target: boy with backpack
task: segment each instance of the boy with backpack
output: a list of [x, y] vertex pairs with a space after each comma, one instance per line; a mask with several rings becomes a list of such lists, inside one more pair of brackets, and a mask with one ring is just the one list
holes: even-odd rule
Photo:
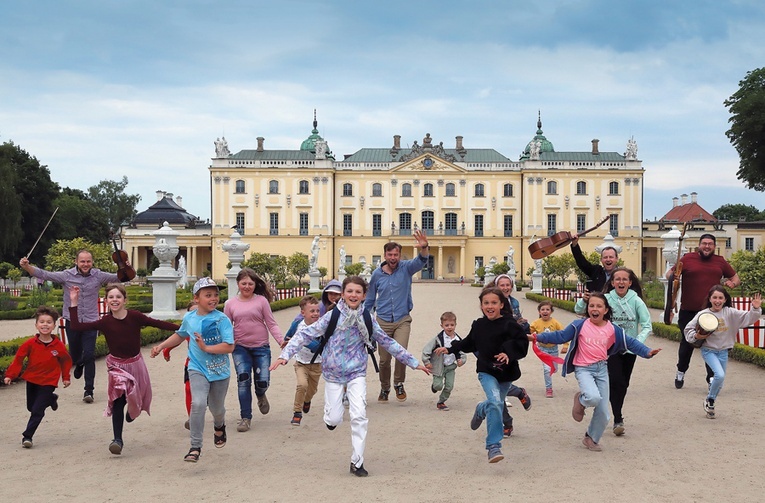
[[[322, 355], [322, 374], [325, 380], [325, 397], [324, 420], [329, 430], [334, 430], [343, 420], [344, 408], [342, 403], [343, 389], [347, 385], [352, 438], [352, 450], [350, 473], [363, 478], [369, 474], [363, 465], [368, 421], [366, 414], [366, 374], [369, 350], [373, 347], [373, 341], [377, 342], [395, 358], [411, 368], [430, 373], [416, 358], [383, 331], [377, 323], [365, 312], [362, 304], [367, 290], [367, 282], [359, 276], [351, 276], [344, 279], [342, 297], [335, 308], [315, 323], [296, 333], [270, 368], [271, 372], [285, 363], [301, 348], [314, 340], [321, 340], [317, 353]], [[333, 316], [336, 321], [336, 329], [329, 330]], [[326, 332], [334, 332], [326, 339]]]

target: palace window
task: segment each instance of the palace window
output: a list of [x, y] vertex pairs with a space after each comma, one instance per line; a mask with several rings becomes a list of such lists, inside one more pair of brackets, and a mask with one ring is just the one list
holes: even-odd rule
[[270, 181], [269, 182], [269, 194], [278, 194], [279, 192], [279, 182], [276, 180], [272, 180]]
[[309, 194], [309, 182], [306, 180], [303, 180], [299, 181], [299, 194]]
[[245, 181], [243, 180], [236, 180], [235, 185], [235, 193], [240, 194], [245, 193]]

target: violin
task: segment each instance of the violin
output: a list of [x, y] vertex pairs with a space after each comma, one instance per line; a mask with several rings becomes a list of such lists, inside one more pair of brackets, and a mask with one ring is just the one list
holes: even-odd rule
[[[573, 241], [573, 237], [569, 231], [562, 231], [548, 237], [541, 239], [529, 245], [528, 250], [533, 260], [541, 259], [568, 245]], [[604, 224], [611, 216], [607, 216], [594, 226], [578, 234], [578, 237], [581, 237]]]
[[675, 266], [668, 279], [668, 284], [663, 321], [668, 325], [672, 323], [673, 313], [677, 311], [677, 296], [678, 296], [683, 265], [680, 259], [680, 255], [682, 248], [682, 243], [687, 229], [688, 223], [686, 222], [683, 226], [678, 242], [677, 260]]
[[112, 255], [112, 259], [118, 267], [117, 275], [120, 282], [128, 282], [133, 280], [136, 276], [136, 272], [128, 262], [128, 256], [126, 252], [118, 247], [114, 236], [112, 239], [115, 251]]

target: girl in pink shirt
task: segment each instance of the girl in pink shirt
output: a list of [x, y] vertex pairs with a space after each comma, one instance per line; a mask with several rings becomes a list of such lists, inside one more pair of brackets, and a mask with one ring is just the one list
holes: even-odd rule
[[628, 350], [644, 358], [651, 358], [661, 349], [650, 349], [636, 339], [626, 335], [623, 329], [610, 322], [611, 311], [605, 295], [599, 292], [595, 292], [590, 295], [587, 311], [587, 318], [575, 321], [562, 330], [529, 335], [530, 340], [545, 343], [561, 344], [570, 341], [570, 348], [566, 355], [561, 374], [565, 377], [569, 372], [574, 371], [579, 385], [580, 391], [575, 394], [572, 415], [575, 421], [581, 422], [584, 417], [586, 407], [593, 407], [592, 417], [582, 442], [590, 451], [601, 451], [600, 440], [609, 420], [609, 386], [607, 360], [609, 355], [622, 353]]
[[236, 368], [241, 417], [236, 430], [242, 433], [250, 429], [252, 417], [252, 383], [254, 379], [258, 407], [262, 414], [268, 414], [270, 407], [266, 394], [270, 381], [269, 367], [271, 362], [271, 352], [269, 344], [269, 332], [280, 346], [284, 345], [282, 333], [274, 318], [270, 305], [272, 294], [265, 282], [251, 268], [243, 268], [237, 276], [238, 295], [226, 301], [223, 311], [233, 323], [235, 346], [233, 353], [233, 359]]

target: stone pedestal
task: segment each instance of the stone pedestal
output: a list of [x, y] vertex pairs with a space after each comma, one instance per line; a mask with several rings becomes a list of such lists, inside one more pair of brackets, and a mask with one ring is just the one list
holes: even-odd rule
[[531, 292], [541, 294], [542, 290], [543, 277], [542, 273], [537, 272], [533, 272], [531, 276], [532, 278], [532, 288]]
[[172, 261], [177, 255], [179, 251], [177, 240], [178, 232], [169, 227], [168, 222], [164, 222], [163, 227], [153, 233], [156, 241], [153, 251], [160, 264], [147, 279], [152, 286], [153, 302], [153, 310], [148, 316], [158, 319], [174, 319], [179, 317], [176, 308], [176, 291], [179, 278], [178, 272], [172, 266]]
[[244, 252], [250, 248], [250, 244], [241, 242], [241, 235], [235, 230], [230, 237], [230, 240], [222, 244], [221, 248], [228, 253], [231, 264], [231, 268], [224, 274], [227, 280], [228, 297], [232, 298], [239, 293], [236, 278], [241, 270], [241, 264], [244, 260]]
[[495, 279], [496, 275], [492, 273], [486, 273], [484, 277], [484, 286], [490, 285], [493, 284]]
[[316, 271], [310, 271], [309, 273], [310, 283], [308, 293], [316, 293], [321, 291], [320, 284], [320, 280], [321, 274], [318, 270]]

